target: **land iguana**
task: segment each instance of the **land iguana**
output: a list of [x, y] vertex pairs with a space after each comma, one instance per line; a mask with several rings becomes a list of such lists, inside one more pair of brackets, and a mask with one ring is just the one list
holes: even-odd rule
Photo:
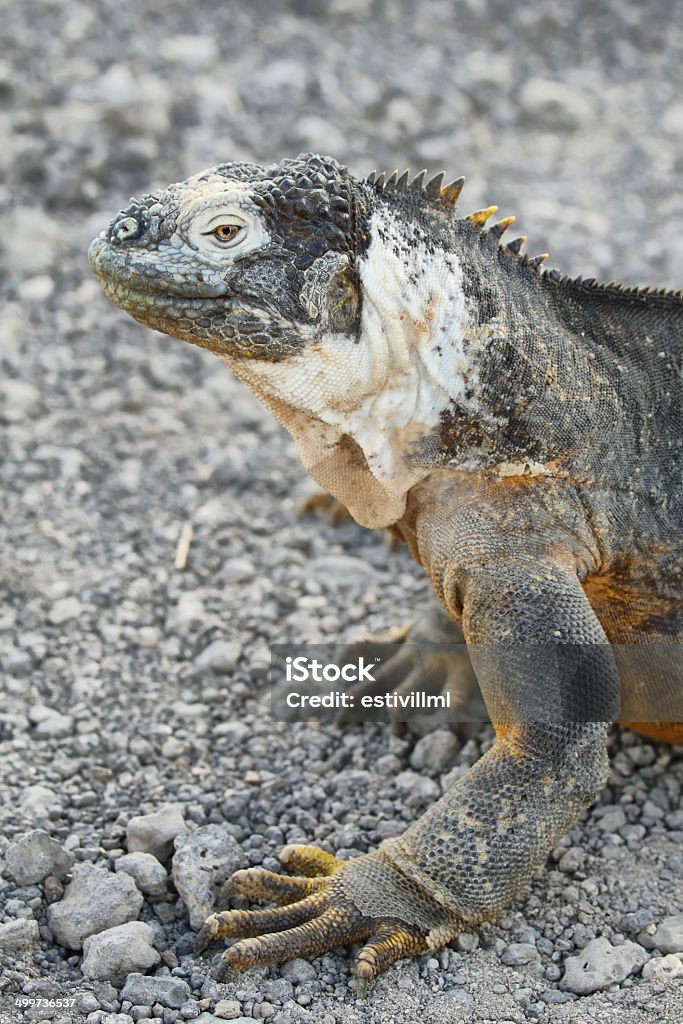
[[346, 863], [313, 846], [286, 846], [281, 859], [289, 875], [252, 867], [233, 876], [233, 892], [275, 908], [215, 913], [200, 933], [198, 949], [217, 937], [237, 939], [223, 955], [228, 965], [241, 968], [319, 953], [343, 944], [363, 943], [353, 968], [360, 988], [400, 957], [439, 947], [507, 905], [601, 790], [607, 774], [605, 727], [615, 721], [630, 722], [652, 737], [683, 743], [683, 696], [675, 644], [681, 629], [681, 417], [680, 383], [683, 294], [568, 278], [521, 253], [522, 237], [504, 246], [500, 238], [514, 217], [486, 226], [496, 206], [459, 217], [455, 207], [464, 181], [384, 173], [360, 181], [332, 158], [307, 154], [267, 167], [242, 162], [224, 163], [130, 203], [90, 245], [89, 260], [110, 299], [143, 324], [215, 352], [291, 433], [308, 473], [366, 528], [391, 527], [427, 572], [444, 613], [462, 633], [497, 736], [492, 748], [403, 834]]

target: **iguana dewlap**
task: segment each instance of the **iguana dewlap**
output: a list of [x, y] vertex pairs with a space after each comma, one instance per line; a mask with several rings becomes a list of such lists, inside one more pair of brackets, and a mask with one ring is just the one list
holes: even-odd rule
[[294, 877], [256, 869], [236, 873], [234, 892], [277, 904], [275, 909], [224, 912], [208, 920], [199, 945], [219, 936], [241, 939], [224, 954], [228, 964], [241, 967], [319, 953], [339, 944], [362, 941], [354, 973], [364, 983], [401, 956], [437, 947], [506, 906], [599, 791], [606, 777], [605, 727], [615, 719], [634, 722], [651, 735], [683, 742], [683, 695], [677, 646], [681, 630], [681, 367], [683, 295], [568, 279], [520, 253], [522, 238], [502, 247], [500, 237], [513, 218], [484, 227], [495, 207], [459, 218], [455, 208], [462, 182], [393, 175], [357, 180], [331, 158], [306, 155], [268, 167], [228, 162], [131, 203], [91, 245], [89, 259], [110, 298], [143, 324], [216, 352], [291, 432], [308, 472], [366, 527], [392, 526], [427, 571], [443, 609], [460, 624], [497, 737], [495, 745], [401, 837], [387, 840], [376, 851], [344, 863], [312, 847], [285, 848], [282, 860]]

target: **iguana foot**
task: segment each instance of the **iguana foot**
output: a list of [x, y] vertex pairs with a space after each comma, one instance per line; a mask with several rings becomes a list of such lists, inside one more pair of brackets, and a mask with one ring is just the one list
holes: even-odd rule
[[[342, 861], [312, 846], [292, 845], [284, 848], [279, 856], [284, 866], [297, 874], [284, 875], [257, 868], [241, 870], [232, 875], [230, 893], [259, 902], [275, 903], [276, 907], [260, 910], [230, 910], [211, 915], [196, 938], [196, 951], [201, 952], [216, 939], [239, 939], [224, 953], [218, 975], [221, 979], [229, 968], [241, 969], [284, 961], [301, 956], [313, 957], [341, 945], [365, 942], [355, 958], [353, 971], [357, 990], [362, 993], [373, 979], [399, 958], [427, 950], [427, 932], [423, 929], [392, 916], [375, 916], [360, 912], [353, 898], [354, 889], [363, 892], [354, 879], [360, 874], [371, 880], [387, 873], [386, 859], [376, 852], [350, 861]], [[369, 872], [362, 869], [365, 861], [372, 861]], [[383, 894], [379, 892], [376, 899], [381, 903]]]
[[325, 491], [316, 491], [303, 500], [299, 505], [298, 514], [301, 518], [307, 517], [320, 510], [325, 513], [331, 526], [336, 527], [353, 519], [346, 506]]
[[[403, 697], [419, 691], [431, 696], [441, 695], [448, 698], [448, 720], [458, 720], [472, 697], [478, 697], [478, 686], [459, 624], [449, 619], [439, 605], [434, 602], [415, 622], [374, 637], [369, 637], [347, 646], [336, 659], [340, 665], [357, 663], [361, 657], [368, 663], [378, 659], [381, 663], [373, 672], [374, 680], [353, 687], [354, 707], [343, 712], [339, 719], [342, 723], [357, 720], [363, 717], [362, 697], [377, 697], [394, 692]], [[400, 706], [389, 711], [389, 715], [395, 720], [402, 719]], [[476, 720], [488, 720], [483, 706], [477, 707]], [[414, 718], [416, 714], [412, 710], [409, 717]]]

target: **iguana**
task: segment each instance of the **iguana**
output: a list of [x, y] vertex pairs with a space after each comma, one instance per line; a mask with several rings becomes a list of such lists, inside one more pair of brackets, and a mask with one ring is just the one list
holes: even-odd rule
[[338, 945], [362, 942], [353, 970], [361, 988], [398, 958], [438, 947], [506, 906], [603, 787], [607, 770], [605, 727], [616, 719], [637, 724], [647, 735], [683, 743], [683, 699], [675, 644], [681, 628], [681, 350], [683, 294], [568, 278], [521, 253], [522, 237], [504, 246], [500, 238], [514, 217], [486, 226], [496, 206], [459, 217], [455, 207], [464, 181], [396, 173], [359, 180], [332, 158], [307, 154], [267, 167], [242, 162], [225, 163], [131, 202], [91, 244], [88, 257], [109, 298], [145, 325], [216, 352], [291, 433], [308, 473], [366, 528], [391, 527], [428, 573], [443, 611], [463, 634], [498, 739], [490, 750], [403, 834], [346, 863], [312, 846], [286, 847], [281, 860], [292, 876], [255, 868], [236, 873], [233, 892], [276, 908], [218, 912], [200, 933], [199, 949], [216, 937], [238, 939], [223, 955], [228, 965], [243, 967], [320, 953]]

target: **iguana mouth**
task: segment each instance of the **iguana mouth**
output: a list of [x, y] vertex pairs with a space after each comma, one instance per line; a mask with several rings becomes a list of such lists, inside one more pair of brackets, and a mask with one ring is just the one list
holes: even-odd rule
[[113, 276], [98, 274], [104, 291], [108, 298], [116, 304], [128, 311], [141, 315], [147, 312], [160, 312], [178, 318], [199, 317], [213, 311], [219, 306], [222, 312], [226, 312], [231, 303], [227, 296], [190, 296], [177, 292], [155, 290], [146, 286], [137, 288], [129, 281], [119, 280]]

